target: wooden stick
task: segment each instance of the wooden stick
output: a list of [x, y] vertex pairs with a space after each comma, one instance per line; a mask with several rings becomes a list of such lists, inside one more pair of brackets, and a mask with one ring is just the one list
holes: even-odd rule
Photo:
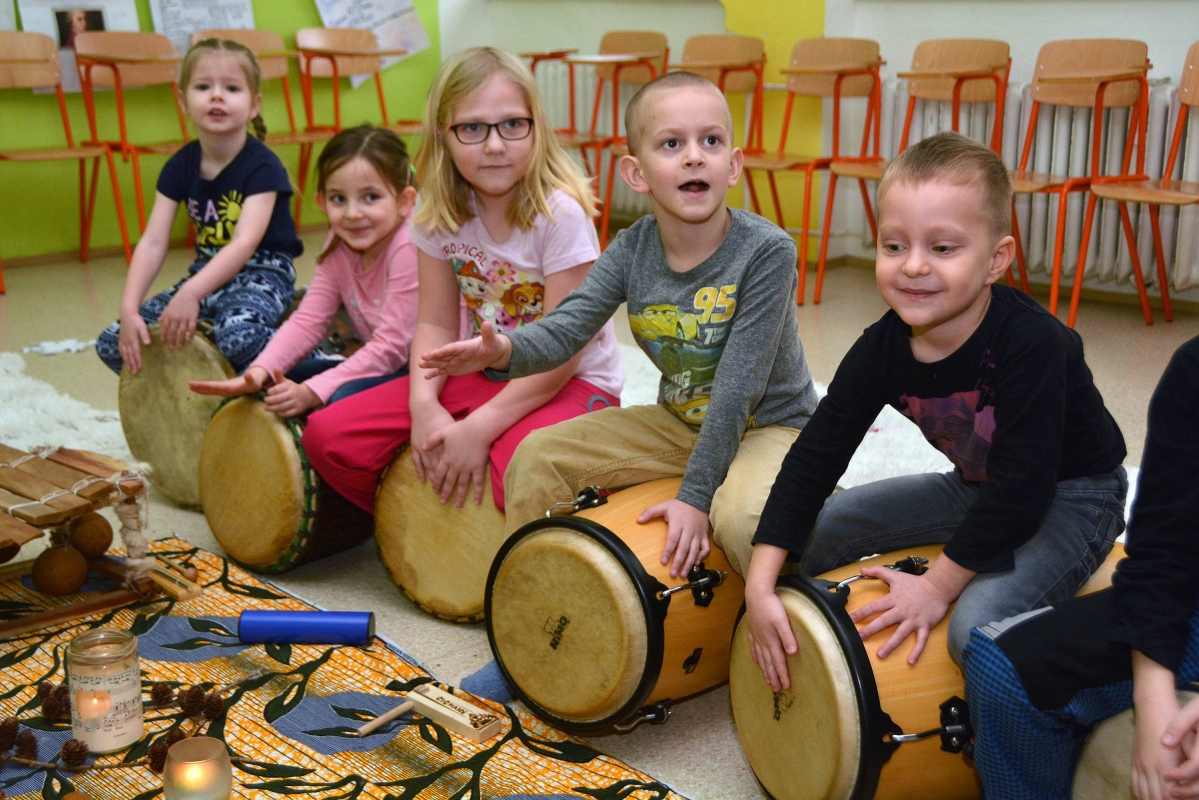
[[[25, 543], [41, 538], [44, 534], [42, 530], [7, 514], [0, 513], [0, 540], [12, 541], [18, 548]], [[8, 558], [0, 558], [0, 562], [9, 560], [12, 556]]]
[[32, 502], [30, 499], [0, 488], [0, 510], [7, 512], [12, 516], [38, 527], [43, 527], [61, 524], [66, 518], [63, 512], [40, 503]]
[[[42, 457], [36, 457], [21, 464], [15, 468], [24, 471], [63, 489], [70, 489], [81, 482], [97, 477], [71, 467], [59, 464]], [[81, 487], [76, 494], [90, 501], [104, 498], [112, 489], [111, 485], [98, 482]], [[29, 455], [19, 450], [0, 444], [0, 462], [11, 463]]]
[[[104, 555], [88, 560], [88, 569], [118, 583], [123, 584], [128, 582], [128, 570], [124, 564], [109, 556]], [[143, 593], [153, 592], [155, 584], [148, 578], [144, 577], [132, 583], [134, 589]]]
[[137, 591], [122, 589], [103, 594], [87, 600], [58, 607], [0, 624], [0, 639], [12, 639], [27, 633], [57, 624], [72, 621], [150, 599]]
[[189, 581], [196, 582], [199, 576], [199, 571], [194, 567], [186, 566], [175, 560], [162, 555], [156, 554], [157, 559], [170, 567]]
[[177, 600], [188, 600], [200, 596], [203, 590], [192, 583], [161, 568], [157, 568], [147, 573], [148, 577], [166, 594]]
[[63, 448], [48, 456], [49, 460], [59, 463], [102, 478], [108, 479], [118, 473], [132, 469], [132, 465], [122, 461], [100, 454], [88, 451]]
[[415, 704], [410, 700], [406, 700], [397, 706], [363, 725], [356, 730], [359, 737], [364, 737], [372, 733], [378, 728], [412, 710]]
[[[34, 501], [64, 490], [60, 487], [26, 472], [6, 466], [0, 466], [0, 487]], [[64, 512], [67, 517], [75, 517], [92, 510], [92, 503], [79, 496], [70, 493], [45, 500], [46, 505]]]

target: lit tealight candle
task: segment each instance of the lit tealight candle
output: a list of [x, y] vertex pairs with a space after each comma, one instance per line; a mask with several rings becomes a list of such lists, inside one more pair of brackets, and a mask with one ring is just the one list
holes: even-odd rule
[[233, 783], [231, 762], [223, 742], [213, 737], [198, 736], [176, 742], [168, 752], [163, 774], [165, 800], [227, 800], [231, 797]]

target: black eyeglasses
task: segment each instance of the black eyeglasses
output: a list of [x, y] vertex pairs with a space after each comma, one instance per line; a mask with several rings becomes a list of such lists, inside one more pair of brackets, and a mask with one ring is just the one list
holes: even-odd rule
[[496, 123], [474, 122], [466, 122], [449, 126], [461, 143], [470, 145], [483, 143], [490, 135], [491, 130], [495, 129], [501, 138], [508, 141], [523, 140], [531, 134], [533, 123], [533, 118], [512, 118]]

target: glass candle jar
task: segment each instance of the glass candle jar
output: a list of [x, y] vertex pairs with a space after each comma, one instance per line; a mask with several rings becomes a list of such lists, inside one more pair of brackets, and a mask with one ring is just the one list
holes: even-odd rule
[[165, 800], [230, 800], [233, 784], [231, 760], [223, 741], [205, 736], [195, 736], [178, 742], [169, 748], [163, 773], [164, 793]]
[[69, 643], [66, 655], [73, 736], [87, 744], [91, 752], [99, 754], [117, 752], [130, 746], [142, 738], [144, 725], [140, 668], [136, 636], [128, 631], [109, 628], [98, 628], [83, 633]]

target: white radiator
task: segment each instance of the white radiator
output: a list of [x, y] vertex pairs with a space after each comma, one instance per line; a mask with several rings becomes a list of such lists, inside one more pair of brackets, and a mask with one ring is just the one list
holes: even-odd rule
[[[566, 128], [569, 124], [569, 72], [566, 63], [558, 61], [541, 61], [537, 67], [537, 82], [554, 128]], [[589, 129], [598, 82], [594, 66], [577, 64], [574, 69], [576, 85], [576, 126], [583, 133]], [[651, 212], [650, 204], [646, 198], [631, 191], [618, 175], [613, 189], [612, 214], [619, 217], [637, 217]], [[606, 85], [600, 108], [597, 132], [610, 135], [612, 125], [611, 82]], [[601, 166], [601, 178], [596, 187], [597, 194], [602, 201], [607, 179], [608, 154], [605, 150]], [[638, 87], [624, 85], [621, 89], [622, 110]], [[579, 150], [572, 148], [571, 152], [578, 160]], [[594, 151], [589, 151], [588, 160], [594, 159]]]
[[[1028, 170], [1081, 177], [1089, 172], [1092, 109], [1042, 106]], [[1163, 205], [1160, 217], [1165, 257], [1173, 291], [1199, 286], [1199, 207], [1174, 208]], [[1131, 283], [1131, 266], [1116, 203], [1102, 200], [1097, 209], [1087, 256], [1087, 281]], [[1058, 199], [1054, 195], [1017, 196], [1017, 215], [1030, 274], [1051, 274]], [[1169, 80], [1151, 81], [1145, 172], [1160, 178], [1180, 108], [1176, 88]], [[1003, 159], [1010, 169], [1017, 167], [1031, 108], [1028, 84], [1011, 84], [1006, 101], [1003, 146]], [[884, 80], [881, 143], [884, 157], [893, 158], [899, 145], [908, 102], [905, 80]], [[1076, 269], [1087, 195], [1082, 191], [1071, 195], [1068, 205], [1062, 275], [1072, 277]], [[909, 138], [910, 143], [952, 127], [952, 104], [918, 101]], [[1111, 109], [1101, 162], [1105, 173], [1118, 173], [1123, 159], [1129, 109]], [[1130, 209], [1146, 283], [1153, 286], [1157, 277], [1148, 209], [1132, 203]], [[989, 104], [962, 104], [959, 131], [981, 142], [987, 142], [994, 122], [994, 108]], [[1193, 181], [1199, 180], [1199, 133], [1185, 137], [1174, 178]], [[864, 217], [856, 210], [850, 214], [867, 247], [871, 246]], [[1187, 132], [1199, 131], [1199, 112], [1192, 109]], [[857, 192], [845, 192], [846, 196], [856, 198]], [[848, 138], [860, 136], [860, 128]]]

